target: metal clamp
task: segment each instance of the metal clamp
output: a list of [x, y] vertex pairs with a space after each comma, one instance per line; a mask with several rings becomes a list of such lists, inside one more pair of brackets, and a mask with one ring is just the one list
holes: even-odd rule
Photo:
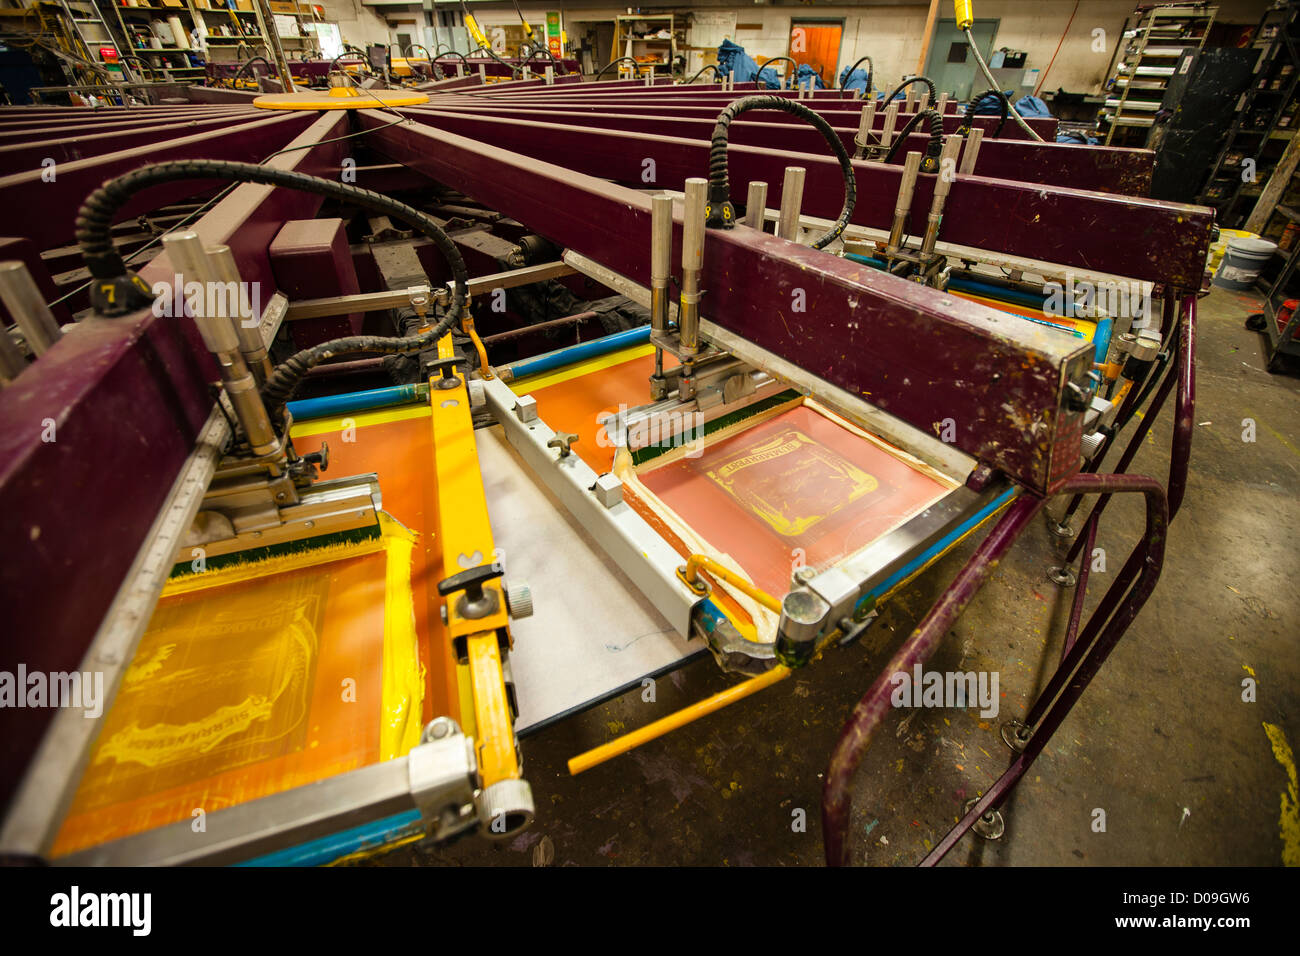
[[442, 580], [436, 585], [439, 596], [447, 597], [459, 591], [465, 591], [456, 604], [456, 610], [460, 617], [467, 619], [479, 619], [495, 613], [499, 606], [498, 591], [483, 587], [490, 581], [502, 576], [504, 569], [500, 563], [492, 563], [471, 568]]
[[547, 447], [555, 448], [559, 448], [559, 456], [561, 459], [566, 458], [571, 454], [571, 447], [579, 438], [578, 434], [557, 431], [554, 437], [547, 441]]
[[478, 782], [478, 770], [473, 740], [463, 734], [456, 722], [448, 717], [439, 717], [425, 727], [421, 743], [408, 752], [407, 761], [411, 798], [435, 839], [442, 839], [474, 825], [477, 821], [475, 798]]

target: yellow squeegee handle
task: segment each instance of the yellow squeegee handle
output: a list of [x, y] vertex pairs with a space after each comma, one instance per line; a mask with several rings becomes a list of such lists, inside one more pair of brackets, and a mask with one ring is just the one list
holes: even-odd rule
[[955, 19], [958, 30], [967, 30], [973, 26], [973, 0], [954, 0]]
[[571, 774], [576, 775], [718, 710], [783, 680], [791, 674], [790, 669], [783, 665], [776, 665], [765, 673], [745, 681], [680, 710], [648, 725], [570, 759], [568, 765]]
[[[573, 758], [568, 763], [571, 774], [575, 775], [736, 702], [788, 677], [791, 671], [785, 665], [777, 665], [765, 673], [733, 686], [650, 724]], [[698, 572], [702, 569], [723, 579], [775, 613], [780, 613], [782, 604], [773, 597], [705, 555], [692, 554], [683, 568], [679, 569], [679, 577], [694, 588], [698, 581]]]
[[753, 599], [772, 612], [780, 614], [782, 609], [780, 602], [739, 575], [704, 554], [692, 554], [688, 559], [686, 565], [678, 570], [678, 577], [694, 589], [702, 588], [706, 586], [699, 582], [698, 573], [702, 569], [720, 578]]

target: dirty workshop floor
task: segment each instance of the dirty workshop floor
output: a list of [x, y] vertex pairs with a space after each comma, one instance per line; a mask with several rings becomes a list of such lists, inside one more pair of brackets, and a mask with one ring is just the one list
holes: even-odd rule
[[[1007, 834], [997, 843], [966, 835], [944, 865], [1300, 865], [1300, 834], [1293, 749], [1300, 745], [1300, 601], [1297, 597], [1300, 471], [1300, 376], [1265, 372], [1262, 335], [1243, 329], [1254, 298], [1217, 289], [1200, 303], [1196, 426], [1187, 499], [1172, 529], [1163, 574], [1150, 601], [1004, 809]], [[381, 865], [820, 865], [823, 861], [819, 806], [823, 771], [842, 723], [861, 694], [974, 548], [968, 541], [896, 597], [861, 642], [738, 704], [574, 778], [564, 769], [567, 758], [728, 686], [711, 659], [698, 659], [658, 682], [655, 703], [643, 702], [640, 688], [525, 739], [524, 757], [538, 812], [532, 829], [500, 844], [473, 837], [442, 847], [409, 845], [377, 860]], [[871, 865], [906, 865], [919, 860], [956, 820], [962, 803], [989, 785], [1010, 759], [997, 731], [1001, 721], [1020, 714], [1057, 654], [1070, 597], [1045, 576], [1055, 553], [1043, 520], [1037, 520], [959, 621], [927, 669], [999, 672], [1000, 716], [986, 721], [974, 710], [919, 709], [891, 714], [856, 776], [851, 836], [855, 861]], [[1112, 500], [1097, 542], [1117, 569], [1143, 520], [1137, 495]], [[1172, 398], [1132, 469], [1166, 478]], [[1257, 701], [1243, 702], [1243, 679], [1257, 681]], [[1255, 442], [1243, 441], [1244, 419], [1255, 422]], [[1095, 602], [1107, 575], [1098, 573], [1089, 597]], [[807, 827], [793, 825], [804, 810]]]

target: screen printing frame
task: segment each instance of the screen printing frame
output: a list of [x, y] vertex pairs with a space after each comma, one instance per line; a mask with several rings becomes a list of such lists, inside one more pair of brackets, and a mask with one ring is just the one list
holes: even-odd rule
[[[11, 391], [0, 395], [0, 406], [25, 435], [40, 434], [32, 424], [53, 410], [61, 425], [58, 447], [25, 440], [6, 457], [2, 499], [7, 508], [45, 526], [46, 540], [99, 554], [98, 566], [76, 561], [66, 573], [51, 572], [44, 556], [28, 569], [25, 608], [33, 608], [25, 630], [57, 637], [61, 654], [80, 660], [121, 576], [134, 588], [139, 567], [130, 564], [150, 522], [138, 516], [167, 507], [168, 492], [211, 408], [181, 337], [144, 314], [115, 321], [92, 337], [69, 336], [25, 374], [34, 391], [47, 396], [39, 408], [21, 404]], [[636, 221], [640, 202], [623, 207], [616, 189], [581, 196], [572, 204], [554, 202], [582, 173], [635, 183], [642, 169], [626, 133], [585, 133], [547, 124], [532, 124], [533, 137], [504, 163], [501, 146], [516, 147], [510, 125], [479, 121], [473, 128], [483, 146], [440, 131], [394, 127], [387, 115], [366, 110], [353, 121], [393, 158], [411, 152], [411, 167], [470, 192], [503, 197], [497, 207], [508, 213], [518, 198], [500, 190], [535, 176], [551, 203], [519, 210], [518, 216], [569, 245], [581, 245], [609, 265], [644, 279], [645, 254], [636, 238], [644, 231], [605, 213], [620, 210]], [[1117, 196], [1098, 197], [1075, 190], [960, 176], [944, 223], [955, 239], [997, 223], [987, 245], [1007, 253], [1037, 253], [1067, 263], [1097, 262], [1111, 272], [1128, 258], [1131, 271], [1192, 289], [1192, 267], [1208, 243], [1208, 210]], [[343, 116], [252, 119], [237, 137], [220, 131], [170, 140], [163, 132], [134, 140], [126, 151], [102, 144], [84, 159], [60, 168], [60, 180], [89, 187], [144, 160], [222, 155], [253, 160], [292, 139], [301, 151], [272, 162], [328, 175], [337, 172]], [[207, 239], [231, 244], [244, 274], [274, 284], [265, 249], [280, 221], [315, 213], [316, 199], [265, 187], [241, 186], [198, 225]], [[736, 178], [761, 178], [792, 160], [810, 168], [809, 212], [830, 211], [838, 201], [838, 185], [828, 160], [788, 149], [767, 150], [737, 145]], [[66, 536], [67, 521], [50, 512], [71, 488], [96, 488], [97, 502], [120, 502], [124, 495], [111, 476], [125, 462], [131, 478], [134, 526], [124, 531], [106, 520]], [[843, 287], [846, 275], [827, 275], [805, 251], [764, 239], [754, 256], [738, 249], [727, 257], [743, 285], [771, 266], [783, 273], [808, 267], [820, 287]], [[105, 470], [99, 431], [111, 432], [96, 412], [115, 401], [127, 401], [147, 416], [137, 420], [142, 441], [113, 453], [114, 469]], [[854, 162], [865, 209], [857, 224], [879, 226], [896, 191], [898, 172], [874, 163]], [[669, 185], [703, 171], [704, 144], [665, 138], [660, 177]], [[75, 186], [37, 201], [59, 207], [28, 218], [34, 235], [52, 241], [79, 199]], [[1187, 340], [1176, 378], [1179, 384], [1179, 430], [1190, 415], [1194, 312], [1183, 333]], [[17, 210], [29, 207], [40, 170], [5, 178], [0, 185]], [[1072, 247], [1052, 232], [1052, 221], [1088, 222], [1096, 233]], [[57, 618], [54, 584], [91, 595]], [[907, 296], [890, 302], [923, 323], [935, 321], [934, 310]], [[5, 848], [34, 853], [30, 829], [16, 846], [9, 838], [12, 814], [6, 819]], [[166, 257], [158, 257], [145, 278], [167, 273]], [[37, 788], [43, 816], [56, 790]], [[179, 422], [166, 401], [179, 395], [184, 414]], [[1034, 210], [1032, 221], [1020, 215], [1000, 217], [1007, 209]], [[501, 84], [492, 94], [505, 92], [533, 84]], [[102, 369], [86, 382], [74, 370]], [[183, 186], [168, 189], [173, 198], [188, 194]], [[602, 225], [621, 221], [622, 236]], [[436, 122], [431, 108], [420, 119]], [[539, 154], [563, 166], [540, 163]]]
[[[945, 475], [955, 486], [926, 508], [819, 574], [812, 583], [837, 581], [840, 591], [853, 590], [852, 604], [879, 599], [926, 566], [960, 538], [1009, 504], [1019, 490], [1004, 478], [994, 478], [977, 491], [964, 483], [977, 464], [974, 459], [851, 395], [808, 376], [755, 346], [746, 346], [746, 357], [770, 363], [770, 370], [780, 370], [800, 389], [855, 425], [882, 438]], [[622, 499], [622, 482], [614, 502], [607, 504], [597, 491], [600, 475], [577, 455], [564, 455], [552, 444], [558, 432], [541, 417], [526, 390], [520, 393], [499, 378], [484, 381], [485, 402], [508, 439], [536, 476], [562, 502], [644, 594], [652, 600], [682, 637], [692, 637], [694, 614], [702, 602], [711, 600], [692, 591], [677, 572], [685, 560], [641, 515]], [[702, 332], [722, 346], [729, 336], [708, 322]], [[608, 495], [608, 483], [600, 493]]]

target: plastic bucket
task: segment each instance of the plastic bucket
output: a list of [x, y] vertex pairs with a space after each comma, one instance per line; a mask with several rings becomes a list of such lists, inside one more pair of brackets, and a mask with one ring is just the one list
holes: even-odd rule
[[1226, 253], [1215, 274], [1212, 284], [1225, 288], [1237, 290], [1246, 290], [1251, 289], [1263, 268], [1277, 248], [1276, 244], [1270, 241], [1257, 238], [1240, 238], [1229, 241]]
[[1245, 238], [1259, 238], [1258, 234], [1244, 230], [1221, 228], [1218, 240], [1209, 247], [1208, 261], [1207, 266], [1212, 273], [1217, 269], [1227, 249], [1228, 243], [1234, 239]]

